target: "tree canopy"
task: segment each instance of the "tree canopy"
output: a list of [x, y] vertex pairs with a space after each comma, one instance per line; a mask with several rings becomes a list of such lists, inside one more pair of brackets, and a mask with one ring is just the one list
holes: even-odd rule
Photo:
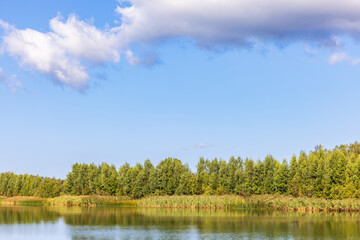
[[301, 152], [299, 156], [293, 156], [289, 162], [285, 160], [280, 162], [270, 155], [266, 156], [264, 161], [231, 157], [228, 161], [216, 158], [212, 160], [201, 158], [196, 166], [196, 171], [192, 172], [188, 166], [175, 158], [168, 158], [162, 161], [155, 167], [150, 160], [131, 166], [126, 162], [118, 169], [113, 165], [103, 163], [99, 165], [74, 163], [65, 180], [29, 175], [17, 175], [11, 172], [0, 173], [0, 196], [28, 196], [55, 197], [62, 194], [79, 195], [93, 195], [130, 196], [134, 198], [139, 198], [152, 195], [210, 195], [233, 194], [245, 195], [258, 194], [282, 194], [294, 196], [318, 197], [330, 199], [360, 198], [360, 144], [356, 142], [349, 145], [340, 145], [331, 150], [325, 149], [321, 146], [316, 146], [314, 150], [309, 153]]

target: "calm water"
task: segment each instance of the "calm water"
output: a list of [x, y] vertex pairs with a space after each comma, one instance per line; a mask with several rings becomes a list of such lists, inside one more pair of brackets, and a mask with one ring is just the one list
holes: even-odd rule
[[224, 211], [212, 211], [163, 209], [109, 208], [88, 208], [24, 207], [0, 207], [0, 239], [72, 239], [76, 240], [91, 239], [209, 239], [360, 239], [360, 214], [302, 214], [296, 213]]

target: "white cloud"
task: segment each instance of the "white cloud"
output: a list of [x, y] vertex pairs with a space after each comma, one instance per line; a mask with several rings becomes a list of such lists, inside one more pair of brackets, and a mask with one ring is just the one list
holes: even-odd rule
[[115, 33], [111, 30], [99, 30], [94, 26], [79, 20], [74, 15], [70, 16], [66, 22], [62, 22], [60, 15], [50, 21], [50, 26], [52, 30], [53, 34], [51, 34], [58, 46], [77, 58], [89, 60], [96, 63], [98, 62], [111, 61], [118, 62], [120, 59], [120, 55], [118, 49], [120, 41]]
[[10, 26], [7, 22], [4, 22], [4, 21], [0, 19], [0, 28], [5, 29], [3, 30], [7, 30], [11, 27]]
[[199, 143], [197, 144], [195, 144], [194, 147], [195, 148], [201, 149], [208, 148], [213, 146], [213, 144], [209, 144]]
[[309, 45], [305, 45], [304, 48], [305, 53], [310, 56], [316, 55], [318, 53], [317, 49], [313, 48], [312, 49]]
[[356, 58], [348, 55], [347, 53], [343, 52], [335, 52], [329, 57], [328, 62], [331, 65], [339, 64], [340, 63], [345, 62], [349, 63], [353, 65], [356, 65], [360, 63], [360, 58]]
[[127, 50], [126, 52], [126, 56], [128, 61], [131, 65], [137, 65], [141, 62], [140, 61], [138, 57], [134, 57], [134, 55], [132, 51], [131, 50]]
[[273, 0], [269, 1], [261, 0], [145, 0], [130, 0], [131, 7], [117, 8], [117, 12], [122, 15], [121, 33], [130, 41], [157, 41], [165, 38], [180, 37], [188, 37], [194, 40], [200, 45], [210, 47], [218, 45], [230, 45], [244, 47], [251, 46], [256, 41], [274, 42], [303, 41], [317, 41], [329, 45], [338, 45], [333, 37], [339, 34], [347, 34], [358, 36], [360, 31], [360, 1], [356, 0], [291, 0]]
[[23, 88], [23, 86], [21, 82], [17, 79], [16, 75], [12, 75], [9, 77], [5, 76], [3, 72], [2, 68], [0, 68], [0, 82], [1, 82], [7, 85], [10, 89], [12, 93], [16, 93], [17, 89], [19, 88]]
[[[111, 62], [119, 62], [122, 54], [131, 65], [148, 65], [159, 62], [155, 54], [146, 54], [142, 57], [134, 56], [134, 45], [141, 46], [152, 46], [164, 40], [176, 38], [189, 38], [200, 46], [210, 48], [225, 47], [233, 47], [248, 48], [254, 45], [260, 45], [273, 44], [281, 46], [297, 41], [314, 46], [326, 47], [339, 51], [341, 45], [338, 40], [338, 36], [348, 36], [356, 40], [360, 39], [360, 1], [352, 0], [234, 0], [119, 0], [119, 5], [116, 9], [120, 20], [118, 25], [112, 28], [99, 29], [92, 24], [80, 20], [72, 15], [65, 22], [59, 15], [50, 21], [50, 32], [42, 32], [32, 29], [18, 29], [0, 20], [0, 27], [5, 30], [2, 46], [7, 53], [17, 58], [22, 66], [26, 66], [52, 76], [55, 81], [63, 85], [68, 85], [77, 89], [83, 89], [87, 87], [89, 79], [89, 66]], [[335, 64], [349, 58], [335, 52], [329, 59], [329, 64]], [[310, 48], [305, 48], [306, 52], [311, 53]], [[356, 59], [352, 59], [353, 64], [357, 64]]]
[[329, 58], [328, 63], [332, 65], [340, 63], [346, 60], [347, 60], [348, 56], [346, 53], [342, 52], [335, 52], [337, 53], [333, 53]]
[[79, 20], [74, 16], [70, 16], [66, 22], [62, 22], [59, 16], [50, 21], [51, 32], [44, 33], [31, 29], [20, 30], [13, 27], [8, 27], [3, 38], [3, 45], [6, 52], [19, 59], [20, 65], [29, 67], [52, 76], [55, 81], [61, 84], [70, 86], [77, 89], [83, 89], [87, 87], [89, 76], [88, 72], [85, 66], [86, 62], [93, 64], [97, 64], [111, 61], [116, 62], [120, 60], [120, 47], [117, 35], [109, 30], [100, 30], [89, 24]]

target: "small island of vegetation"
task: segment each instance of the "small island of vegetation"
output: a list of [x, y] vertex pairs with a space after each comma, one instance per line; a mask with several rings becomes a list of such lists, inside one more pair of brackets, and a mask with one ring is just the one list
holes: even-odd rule
[[142, 164], [131, 166], [126, 163], [118, 169], [113, 165], [103, 163], [99, 165], [75, 163], [65, 180], [24, 174], [19, 176], [11, 172], [0, 173], [0, 192], [2, 204], [28, 204], [78, 206], [114, 205], [149, 207], [167, 207], [224, 209], [229, 208], [266, 208], [295, 211], [360, 211], [360, 144], [356, 142], [349, 145], [340, 145], [331, 150], [318, 146], [308, 154], [301, 152], [299, 156], [293, 156], [289, 163], [285, 160], [279, 162], [270, 155], [266, 156], [264, 160], [255, 161], [248, 158], [244, 159], [232, 157], [227, 161], [220, 159], [209, 160], [201, 157], [196, 167], [196, 172], [192, 172], [188, 166], [175, 158], [167, 158], [155, 166], [148, 159]]

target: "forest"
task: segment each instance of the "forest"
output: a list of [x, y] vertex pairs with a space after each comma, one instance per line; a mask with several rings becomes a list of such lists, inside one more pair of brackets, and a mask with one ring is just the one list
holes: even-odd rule
[[16, 196], [37, 196], [46, 198], [64, 195], [88, 195], [127, 196], [137, 199], [148, 196], [193, 195], [236, 195], [247, 196], [261, 194], [278, 194], [296, 197], [312, 197], [330, 199], [360, 198], [360, 144], [356, 142], [352, 144], [336, 146], [333, 150], [328, 150], [319, 145], [312, 151], [308, 153], [302, 152], [297, 156], [293, 156], [290, 161], [284, 160], [280, 162], [269, 155], [262, 160], [245, 159], [232, 157], [227, 161], [215, 158], [211, 160], [200, 158], [196, 166], [196, 172], [191, 171], [188, 165], [182, 163], [178, 158], [168, 158], [162, 161], [155, 167], [150, 160], [130, 166], [127, 162], [117, 169], [114, 165], [103, 163], [99, 165], [75, 163], [65, 180], [30, 175], [26, 174], [18, 175], [11, 172], [0, 173], [0, 195], [9, 197]]

